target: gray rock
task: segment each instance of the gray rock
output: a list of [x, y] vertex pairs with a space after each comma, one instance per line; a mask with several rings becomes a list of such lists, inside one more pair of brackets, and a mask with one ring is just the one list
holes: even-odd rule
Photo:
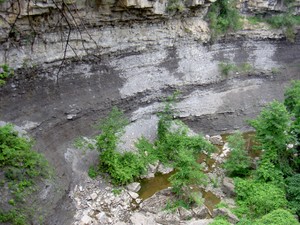
[[235, 224], [239, 222], [239, 219], [232, 213], [231, 212], [229, 209], [225, 208], [217, 208], [219, 209], [214, 209], [213, 212], [213, 218], [217, 217], [218, 216], [225, 216], [228, 220], [231, 223]]
[[206, 218], [208, 214], [208, 210], [206, 206], [204, 204], [203, 206], [199, 206], [192, 209], [192, 210], [194, 213], [194, 217], [201, 219], [202, 219]]
[[81, 221], [80, 221], [82, 225], [87, 225], [91, 224], [92, 218], [90, 216], [86, 215], [84, 215], [81, 219]]
[[180, 223], [180, 218], [178, 212], [179, 211], [177, 211], [173, 213], [169, 213], [165, 211], [158, 213], [156, 219], [154, 220], [158, 223], [165, 225], [171, 225], [169, 224], [175, 225], [179, 225]]
[[127, 190], [134, 192], [138, 192], [140, 190], [141, 186], [142, 185], [138, 182], [134, 182], [130, 184], [129, 184], [126, 186]]
[[178, 210], [180, 217], [181, 220], [186, 220], [191, 219], [193, 215], [192, 212], [182, 207], [179, 207]]
[[135, 192], [130, 191], [128, 192], [130, 196], [134, 199], [137, 199], [139, 196], [140, 195]]
[[214, 135], [216, 136], [211, 136], [209, 139], [210, 142], [215, 145], [223, 145], [224, 142], [223, 141], [221, 135]]
[[223, 180], [222, 188], [221, 188], [223, 192], [224, 192], [227, 197], [235, 197], [236, 193], [235, 194], [234, 188], [235, 188], [233, 179], [229, 178], [230, 177], [225, 177]]
[[153, 225], [157, 224], [154, 219], [154, 216], [152, 215], [145, 216], [144, 214], [138, 212], [134, 213], [130, 218], [130, 222], [131, 220], [132, 225]]
[[157, 172], [159, 172], [163, 174], [167, 174], [173, 171], [175, 169], [171, 167], [167, 167], [160, 163], [160, 165], [158, 167]]
[[209, 225], [212, 221], [213, 223], [213, 219], [200, 219], [202, 220], [197, 219], [199, 220], [193, 219], [192, 220], [185, 222], [184, 225]]
[[94, 191], [90, 196], [92, 200], [94, 200], [98, 197], [96, 193]]

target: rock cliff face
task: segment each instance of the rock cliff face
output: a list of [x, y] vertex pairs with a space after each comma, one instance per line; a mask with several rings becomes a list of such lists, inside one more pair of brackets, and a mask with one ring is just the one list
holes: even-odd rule
[[[178, 90], [182, 93], [177, 106], [180, 118], [190, 125], [193, 130], [210, 134], [231, 131], [235, 129], [249, 129], [244, 119], [256, 116], [262, 106], [274, 99], [282, 99], [284, 89], [292, 79], [300, 79], [300, 39], [299, 34], [293, 44], [286, 41], [281, 31], [267, 30], [242, 30], [214, 44], [207, 44], [210, 38], [209, 28], [204, 18], [213, 0], [200, 0], [186, 1], [181, 12], [167, 12], [168, 2], [164, 0], [155, 1], [139, 0], [36, 1], [18, 0], [1, 4], [0, 53], [0, 64], [7, 64], [16, 69], [15, 76], [8, 80], [5, 86], [0, 87], [0, 120], [11, 122], [28, 129], [37, 141], [36, 148], [45, 154], [55, 168], [58, 176], [56, 184], [41, 203], [45, 208], [46, 224], [72, 224], [73, 213], [73, 205], [68, 195], [70, 189], [84, 181], [88, 165], [85, 160], [90, 161], [97, 157], [89, 156], [84, 157], [73, 151], [68, 151], [68, 147], [76, 137], [92, 135], [99, 132], [90, 127], [109, 112], [112, 106], [117, 106], [125, 110], [132, 123], [149, 120], [149, 129], [154, 127], [152, 118], [161, 108], [161, 103], [165, 97]], [[284, 11], [285, 7], [281, 1], [262, 0], [258, 1], [242, 0], [239, 8], [246, 13]], [[229, 62], [241, 68], [247, 64], [248, 70], [238, 70], [226, 76], [220, 72], [220, 63]], [[299, 10], [299, 0], [294, 2], [295, 11]]]

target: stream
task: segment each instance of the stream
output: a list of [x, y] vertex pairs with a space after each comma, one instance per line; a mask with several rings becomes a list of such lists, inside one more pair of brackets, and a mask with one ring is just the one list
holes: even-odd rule
[[[141, 188], [138, 193], [139, 193], [139, 197], [143, 200], [145, 200], [149, 198], [159, 191], [163, 190], [172, 186], [168, 179], [176, 172], [172, 171], [173, 172], [167, 174], [163, 174], [159, 173], [155, 174], [155, 177], [148, 179], [141, 179], [140, 184], [141, 182]], [[201, 187], [199, 190], [201, 192], [204, 199], [204, 205], [208, 208], [211, 213], [216, 206], [216, 205], [221, 202], [221, 198], [215, 195], [212, 191], [208, 191]], [[259, 152], [254, 150], [253, 147], [254, 142], [254, 138], [255, 132], [247, 132], [242, 134], [245, 141], [245, 149], [253, 159], [254, 158], [259, 156]], [[205, 174], [213, 172], [214, 168], [220, 166], [217, 161], [211, 158], [204, 153], [200, 153], [198, 160], [199, 164], [204, 163], [207, 165], [207, 169], [203, 172], [207, 173]], [[231, 134], [223, 134], [221, 136], [224, 143], [223, 145], [215, 145], [218, 149], [217, 155], [220, 155], [225, 144], [227, 140], [227, 137]]]

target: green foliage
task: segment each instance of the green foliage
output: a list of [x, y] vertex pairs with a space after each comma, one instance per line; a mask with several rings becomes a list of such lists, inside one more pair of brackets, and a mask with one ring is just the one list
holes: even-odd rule
[[287, 200], [289, 201], [289, 205], [291, 209], [296, 212], [297, 215], [300, 216], [300, 174], [296, 174], [292, 176], [287, 178], [286, 181], [287, 186], [286, 189]]
[[12, 126], [10, 124], [0, 127], [0, 170], [4, 172], [4, 176], [1, 182], [0, 192], [8, 187], [13, 197], [8, 202], [11, 206], [9, 211], [0, 211], [0, 222], [18, 225], [23, 225], [28, 224], [29, 218], [30, 217], [22, 204], [33, 191], [35, 191], [35, 187], [36, 181], [42, 178], [48, 178], [51, 174], [51, 170], [45, 158], [40, 154], [32, 150], [32, 141], [18, 135], [17, 131], [14, 131]]
[[34, 182], [34, 178], [41, 177], [47, 177], [49, 168], [47, 162], [44, 157], [40, 154], [32, 150], [32, 142], [23, 137], [19, 137], [17, 132], [13, 130], [13, 125], [6, 125], [0, 128], [0, 168], [4, 171], [7, 181], [12, 182], [11, 185], [12, 188], [22, 192], [25, 188], [31, 186]]
[[[292, 139], [291, 135], [289, 135], [290, 127], [290, 115], [283, 104], [277, 101], [273, 101], [264, 108], [258, 117], [254, 120], [250, 121], [250, 125], [254, 127], [256, 131], [256, 138], [259, 144], [257, 147], [263, 151], [261, 160], [261, 164], [266, 164], [268, 169], [270, 166], [281, 171], [285, 174], [289, 174], [292, 172], [291, 169], [289, 160], [290, 160], [293, 153], [292, 151], [287, 150], [286, 146], [289, 144]], [[262, 172], [262, 166], [258, 172]], [[264, 178], [263, 174], [258, 176]]]
[[189, 203], [185, 202], [187, 201], [180, 200], [176, 200], [174, 201], [167, 201], [166, 203], [165, 210], [167, 210], [173, 212], [178, 208], [181, 207], [187, 209], [191, 208], [190, 207]]
[[99, 172], [98, 172], [97, 168], [93, 167], [95, 166], [90, 166], [88, 172], [89, 177], [93, 179], [94, 179], [98, 176]]
[[234, 134], [229, 136], [227, 140], [231, 151], [229, 156], [224, 164], [224, 167], [231, 177], [232, 176], [238, 176], [242, 177], [248, 175], [250, 171], [250, 168], [251, 160], [248, 154], [245, 149], [245, 141], [241, 133], [236, 133]]
[[241, 28], [242, 25], [240, 21], [240, 16], [238, 11], [235, 6], [236, 6], [236, 1], [234, 0], [218, 0], [215, 2], [211, 4], [208, 15], [209, 24], [210, 26], [212, 39], [214, 40], [220, 35], [225, 34], [232, 31], [235, 31]]
[[185, 9], [184, 2], [183, 4], [182, 0], [168, 0], [167, 11], [172, 12], [176, 11], [181, 12]]
[[128, 124], [128, 120], [124, 117], [122, 111], [118, 110], [115, 106], [106, 119], [100, 121], [99, 128], [100, 128], [102, 133], [96, 138], [97, 142], [96, 144], [100, 152], [107, 150], [115, 150], [118, 139], [122, 132], [124, 127]]
[[240, 216], [245, 213], [249, 218], [258, 218], [274, 210], [281, 208], [285, 208], [287, 205], [287, 201], [285, 198], [285, 194], [283, 190], [275, 185], [271, 183], [262, 183], [254, 180], [237, 178], [235, 180], [235, 190], [237, 194], [237, 202], [239, 207], [235, 212]]
[[116, 108], [113, 108], [108, 117], [100, 123], [100, 127], [102, 132], [97, 138], [96, 137], [97, 141], [96, 145], [100, 153], [100, 159], [99, 166], [100, 170], [106, 172], [111, 176], [112, 182], [116, 184], [123, 185], [128, 183], [132, 181], [137, 177], [142, 174], [145, 169], [145, 162], [141, 156], [137, 154], [131, 152], [127, 152], [123, 154], [116, 151], [116, 146], [123, 129], [128, 123], [127, 119], [124, 117], [122, 112]]
[[22, 213], [15, 211], [17, 210], [12, 210], [5, 212], [0, 210], [0, 222], [5, 223], [9, 223], [13, 225], [27, 225], [30, 223], [27, 223], [26, 218]]
[[[6, 82], [5, 80], [11, 76], [15, 75], [14, 74], [14, 70], [11, 68], [6, 64], [2, 65], [0, 67], [0, 86], [5, 84]], [[0, 3], [1, 5], [1, 0]]]
[[144, 172], [146, 168], [145, 165], [144, 160], [137, 154], [131, 152], [127, 152], [123, 154], [119, 153], [114, 150], [104, 150], [100, 155], [100, 163], [99, 165], [101, 170], [106, 172], [110, 174], [112, 181], [114, 184], [123, 185], [133, 181], [136, 178]]
[[300, 16], [296, 16], [290, 13], [284, 13], [282, 14], [274, 15], [270, 17], [263, 18], [262, 16], [249, 17], [248, 19], [250, 23], [255, 24], [259, 23], [260, 22], [265, 22], [269, 24], [272, 28], [279, 29], [283, 29], [287, 38], [290, 42], [294, 42], [295, 38], [295, 34], [294, 30], [295, 26], [300, 24]]
[[[296, 81], [294, 81], [292, 82], [290, 87], [287, 88], [284, 94], [285, 100], [284, 98], [284, 103], [288, 111], [292, 113], [293, 112], [295, 112], [296, 106], [300, 99], [300, 80]], [[300, 116], [300, 115], [296, 115], [299, 116]]]
[[228, 222], [225, 218], [221, 217], [216, 217], [212, 223], [209, 224], [212, 225], [230, 225], [232, 224]]
[[299, 223], [295, 218], [289, 211], [282, 209], [278, 209], [269, 213], [256, 221], [255, 221], [254, 225], [299, 225]]
[[116, 196], [121, 194], [122, 193], [122, 189], [112, 189], [112, 193]]
[[221, 62], [219, 65], [219, 70], [220, 68], [221, 74], [222, 74], [226, 76], [228, 76], [230, 72], [234, 71], [236, 70], [236, 66], [234, 64]]
[[227, 62], [222, 62], [218, 65], [219, 67], [219, 71], [220, 69], [221, 74], [227, 77], [228, 76], [232, 73], [246, 74], [249, 73], [254, 70], [252, 66], [248, 63], [243, 63], [239, 65], [237, 65]]

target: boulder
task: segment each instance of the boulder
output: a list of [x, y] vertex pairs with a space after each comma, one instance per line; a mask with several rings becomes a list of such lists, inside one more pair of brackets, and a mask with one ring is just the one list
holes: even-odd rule
[[155, 225], [156, 223], [154, 219], [154, 216], [150, 215], [146, 216], [143, 214], [139, 212], [135, 212], [130, 218], [131, 224], [134, 225]]
[[126, 186], [127, 190], [134, 192], [138, 192], [140, 190], [141, 186], [142, 185], [138, 182], [134, 182], [130, 184], [129, 184]]
[[239, 221], [238, 217], [233, 214], [229, 209], [225, 208], [218, 208], [213, 210], [213, 218], [217, 217], [218, 216], [222, 216], [227, 218], [229, 222], [235, 224], [239, 222]]
[[199, 206], [192, 209], [193, 213], [194, 213], [194, 217], [201, 219], [205, 219], [207, 217], [208, 211], [207, 207], [204, 204], [203, 206]]
[[211, 136], [209, 139], [210, 142], [215, 145], [223, 145], [224, 143], [222, 139], [221, 135], [214, 135], [216, 136]]
[[162, 164], [159, 164], [157, 171], [158, 172], [159, 172], [163, 174], [167, 174], [173, 171], [175, 169], [171, 167], [167, 167]]
[[213, 219], [199, 219], [201, 220], [197, 219], [193, 219], [191, 220], [186, 222], [181, 225], [208, 225], [213, 222]]
[[134, 199], [137, 199], [139, 196], [140, 195], [135, 192], [130, 191], [128, 192], [130, 196]]
[[88, 225], [91, 224], [92, 220], [92, 218], [90, 216], [86, 215], [84, 215], [81, 219], [80, 224], [84, 225]]
[[181, 220], [187, 220], [192, 218], [193, 216], [192, 212], [182, 207], [179, 207], [178, 210], [180, 217]]
[[235, 197], [236, 193], [235, 195], [234, 187], [235, 188], [233, 179], [229, 178], [230, 177], [225, 177], [223, 180], [222, 186], [221, 188], [224, 193], [226, 196], [232, 198], [230, 197]]
[[155, 221], [160, 224], [167, 225], [171, 225], [169, 224], [176, 225], [180, 225], [180, 219], [178, 211], [171, 213], [164, 211], [159, 213], [158, 213], [156, 218]]

